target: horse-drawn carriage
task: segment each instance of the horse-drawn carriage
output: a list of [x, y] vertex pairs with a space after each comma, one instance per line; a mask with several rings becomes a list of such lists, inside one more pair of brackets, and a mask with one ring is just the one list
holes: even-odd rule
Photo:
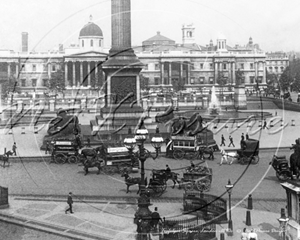
[[176, 136], [171, 136], [171, 139], [167, 145], [167, 156], [171, 156], [178, 160], [180, 160], [184, 158], [191, 160], [207, 158], [214, 160], [214, 148], [215, 144], [207, 145], [202, 142], [204, 141], [200, 139], [197, 135], [193, 136], [179, 135], [174, 135]]
[[275, 169], [277, 178], [281, 181], [285, 181], [292, 178], [292, 171], [291, 171], [289, 166], [288, 161], [286, 158], [286, 156], [278, 156], [274, 155], [271, 163], [273, 168]]
[[190, 191], [196, 189], [202, 192], [205, 191], [209, 191], [211, 186], [212, 178], [212, 169], [204, 166], [199, 166], [192, 168], [188, 168], [186, 172], [183, 175], [183, 179], [182, 177], [181, 183], [186, 191]]
[[81, 154], [82, 162], [84, 166], [86, 173], [88, 168], [97, 167], [99, 171], [101, 170], [105, 173], [111, 175], [115, 173], [122, 173], [125, 169], [129, 172], [136, 171], [137, 173], [139, 167], [139, 163], [137, 159], [136, 159], [134, 155], [130, 155], [126, 147], [124, 147], [119, 144], [103, 143], [102, 145], [95, 148], [89, 148], [81, 150]]
[[242, 164], [246, 164], [250, 162], [253, 164], [257, 164], [259, 161], [259, 141], [254, 139], [246, 139], [243, 144], [243, 148], [239, 150], [237, 150], [237, 158], [238, 162]]
[[64, 139], [60, 139], [62, 140], [56, 140], [51, 142], [52, 148], [52, 161], [53, 161], [58, 164], [62, 164], [66, 162], [71, 163], [77, 163], [79, 159], [78, 158], [78, 152], [79, 146], [76, 140]]

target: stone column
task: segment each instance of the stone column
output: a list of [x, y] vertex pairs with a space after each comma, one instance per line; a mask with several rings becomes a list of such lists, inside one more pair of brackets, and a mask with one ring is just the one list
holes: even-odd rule
[[255, 79], [258, 79], [258, 63], [256, 60], [254, 64], [255, 72]]
[[169, 69], [168, 84], [171, 85], [172, 85], [172, 62], [169, 62]]
[[8, 63], [8, 77], [12, 76], [11, 75], [11, 63]]
[[187, 70], [186, 74], [188, 86], [189, 85], [191, 84], [190, 79], [191, 65], [189, 64], [187, 64]]
[[233, 79], [232, 77], [233, 81], [233, 85], [235, 85], [236, 81], [236, 74], [235, 70], [236, 72], [235, 68], [235, 64], [237, 63], [233, 62], [232, 65]]
[[97, 62], [95, 62], [95, 85], [97, 85], [99, 80], [98, 77], [98, 69]]
[[107, 76], [107, 93], [110, 93], [110, 95], [106, 97], [107, 101], [107, 105], [110, 106], [111, 102], [111, 76], [109, 76], [111, 75]]
[[183, 66], [182, 62], [178, 63], [180, 64], [180, 71], [179, 76], [179, 80], [182, 80]]
[[164, 62], [162, 62], [160, 63], [161, 77], [161, 85], [165, 84], [164, 83]]
[[91, 62], [87, 62], [87, 67], [88, 81], [88, 87], [91, 87], [91, 73], [90, 66]]
[[73, 82], [73, 86], [77, 86], [76, 81], [76, 74], [75, 70], [76, 62], [72, 62], [72, 73], [73, 71], [72, 76]]
[[229, 60], [228, 65], [228, 78], [229, 82], [227, 83], [231, 83], [232, 81], [232, 71], [231, 73], [232, 69], [231, 64], [232, 64]]
[[262, 61], [263, 77], [263, 79], [262, 83], [265, 84], [266, 84], [266, 72], [265, 65], [265, 61]]
[[66, 62], [64, 63], [65, 69], [65, 86], [69, 86], [68, 75], [68, 62]]
[[16, 66], [16, 78], [18, 78], [19, 74], [19, 63], [17, 61]]
[[141, 102], [140, 99], [141, 101], [140, 91], [141, 93], [140, 88], [140, 82], [139, 75], [136, 76], [136, 80], [137, 94], [137, 104], [139, 107]]
[[83, 63], [84, 62], [80, 61], [80, 77], [79, 84], [81, 85], [82, 84], [83, 86]]
[[51, 63], [48, 63], [48, 77], [50, 80], [51, 76]]
[[214, 66], [215, 64], [215, 69], [214, 69], [215, 71], [214, 76], [215, 74], [214, 79], [214, 84], [216, 82], [218, 74], [218, 63], [216, 60], [215, 62]]

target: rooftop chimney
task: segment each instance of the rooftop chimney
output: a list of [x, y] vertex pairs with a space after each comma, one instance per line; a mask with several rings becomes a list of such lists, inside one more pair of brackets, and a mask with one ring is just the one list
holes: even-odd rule
[[22, 32], [22, 52], [28, 52], [28, 33], [26, 32]]

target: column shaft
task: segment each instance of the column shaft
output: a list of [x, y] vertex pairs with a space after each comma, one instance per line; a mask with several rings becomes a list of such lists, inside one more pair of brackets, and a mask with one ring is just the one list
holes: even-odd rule
[[73, 86], [77, 86], [76, 77], [75, 66], [76, 66], [75, 62], [72, 62], [72, 73], [73, 71], [72, 76], [73, 82]]
[[87, 62], [87, 67], [88, 81], [88, 85], [90, 88], [91, 84], [91, 72], [90, 68], [91, 70], [90, 66], [91, 62]]
[[169, 74], [168, 78], [169, 76], [168, 83], [170, 86], [172, 83], [172, 64], [173, 63], [169, 62]]
[[8, 63], [8, 77], [12, 76], [11, 75], [11, 63]]
[[79, 82], [80, 86], [84, 84], [83, 81], [83, 63], [81, 60], [80, 65], [80, 77]]
[[235, 64], [237, 63], [233, 62], [232, 64], [233, 70], [232, 68], [233, 72], [232, 70], [233, 74], [233, 85], [235, 85], [236, 81], [236, 75]]
[[68, 62], [66, 62], [64, 63], [65, 69], [65, 86], [69, 86], [68, 75]]
[[160, 68], [161, 72], [161, 85], [165, 84], [164, 83], [164, 62], [161, 62]]
[[48, 77], [50, 80], [51, 76], [51, 63], [48, 63]]

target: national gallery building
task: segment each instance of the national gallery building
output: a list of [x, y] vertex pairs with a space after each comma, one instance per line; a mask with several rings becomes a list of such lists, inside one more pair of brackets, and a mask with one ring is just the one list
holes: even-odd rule
[[[252, 89], [258, 84], [263, 89], [266, 85], [266, 71], [280, 75], [289, 63], [288, 57], [284, 53], [276, 54], [268, 54], [261, 50], [258, 44], [254, 43], [251, 37], [245, 45], [228, 46], [226, 37], [220, 35], [215, 41], [211, 40], [207, 45], [202, 46], [195, 42], [195, 25], [182, 25], [182, 43], [178, 43], [164, 36], [159, 32], [152, 37], [142, 42], [141, 46], [133, 47], [135, 53], [144, 65], [141, 73], [149, 87], [166, 89], [172, 87], [172, 81], [182, 81], [186, 89], [197, 90], [210, 87], [217, 84], [220, 77], [224, 80], [227, 86], [234, 85], [236, 81], [236, 71], [240, 70], [243, 74], [242, 81], [246, 88]], [[47, 90], [47, 84], [52, 74], [59, 71], [63, 74], [66, 89], [93, 89], [98, 86], [102, 86], [105, 81], [105, 75], [102, 69], [102, 63], [107, 59], [109, 49], [105, 48], [103, 43], [104, 39], [102, 30], [91, 19], [79, 32], [78, 43], [64, 48], [61, 44], [56, 51], [40, 52], [32, 52], [28, 50], [28, 33], [22, 33], [22, 52], [16, 52], [9, 50], [0, 50], [0, 79], [5, 80], [12, 76], [16, 77], [23, 92], [30, 92], [35, 90], [38, 95]]]

